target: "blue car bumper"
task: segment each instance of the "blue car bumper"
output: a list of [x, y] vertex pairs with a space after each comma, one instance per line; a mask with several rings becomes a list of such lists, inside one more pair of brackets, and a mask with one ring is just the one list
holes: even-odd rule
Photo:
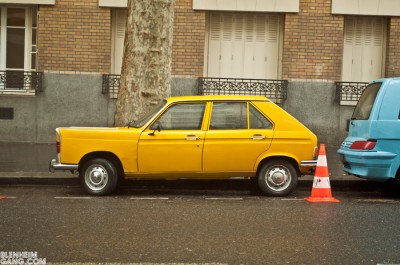
[[391, 168], [393, 161], [397, 155], [393, 153], [388, 152], [374, 151], [354, 151], [339, 149], [338, 152], [340, 154], [343, 165], [342, 169], [346, 172], [360, 177], [373, 180], [384, 181], [396, 177], [391, 172]]

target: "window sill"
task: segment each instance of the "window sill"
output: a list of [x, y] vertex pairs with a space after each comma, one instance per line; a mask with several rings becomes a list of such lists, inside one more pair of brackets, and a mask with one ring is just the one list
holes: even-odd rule
[[12, 90], [8, 89], [4, 90], [0, 89], [0, 96], [4, 95], [19, 96], [36, 96], [36, 91], [32, 89], [30, 90]]
[[0, 4], [34, 4], [51, 5], [55, 5], [55, 0], [17, 0], [0, 0]]

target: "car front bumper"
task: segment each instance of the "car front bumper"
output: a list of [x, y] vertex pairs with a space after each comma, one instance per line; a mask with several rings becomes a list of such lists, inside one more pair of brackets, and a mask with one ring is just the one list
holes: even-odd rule
[[73, 171], [78, 170], [78, 165], [74, 164], [62, 164], [57, 161], [57, 159], [52, 159], [50, 162], [49, 167], [49, 171], [54, 173], [57, 170], [68, 170]]

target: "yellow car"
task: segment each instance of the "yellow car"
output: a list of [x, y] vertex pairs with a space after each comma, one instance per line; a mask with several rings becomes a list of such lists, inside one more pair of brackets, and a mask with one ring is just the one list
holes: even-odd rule
[[56, 142], [58, 157], [50, 162], [50, 171], [65, 170], [78, 171], [83, 186], [88, 193], [95, 195], [106, 195], [113, 191], [117, 185], [119, 177], [130, 179], [149, 179], [153, 178], [176, 179], [184, 178], [201, 179], [225, 179], [233, 177], [242, 177], [257, 178], [258, 185], [265, 194], [275, 196], [285, 196], [293, 191], [301, 174], [308, 173], [314, 164], [317, 153], [317, 137], [307, 128], [285, 111], [265, 97], [257, 96], [190, 96], [186, 97], [175, 97], [164, 100], [148, 114], [125, 127], [109, 128], [87, 128], [73, 127], [56, 129]]

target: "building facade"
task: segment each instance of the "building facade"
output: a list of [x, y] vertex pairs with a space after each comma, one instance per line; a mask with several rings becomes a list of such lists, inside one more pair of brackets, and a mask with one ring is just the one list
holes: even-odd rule
[[[400, 76], [400, 1], [393, 0], [175, 0], [174, 31], [172, 62], [172, 95], [184, 95], [218, 93], [254, 93], [268, 96], [315, 132], [322, 143], [332, 150], [332, 158], [337, 147], [346, 135], [346, 125], [361, 92], [367, 82], [380, 77]], [[61, 126], [112, 126], [123, 52], [127, 0], [0, 0], [0, 144], [5, 151], [0, 155], [0, 171], [29, 170], [46, 169], [48, 158], [53, 156], [54, 128]]]

